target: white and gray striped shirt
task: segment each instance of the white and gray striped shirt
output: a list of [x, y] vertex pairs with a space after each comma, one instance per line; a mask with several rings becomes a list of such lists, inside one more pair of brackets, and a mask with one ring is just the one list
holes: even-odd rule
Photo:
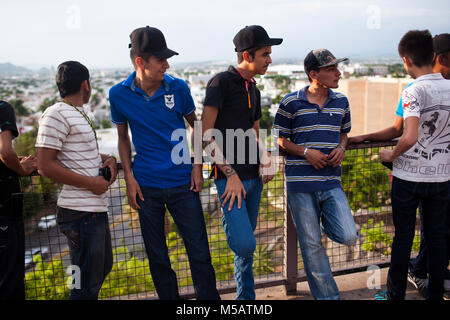
[[[92, 177], [97, 176], [102, 162], [96, 143], [95, 136], [92, 128], [82, 114], [73, 107], [63, 102], [59, 102], [54, 105], [46, 109], [39, 121], [39, 128], [35, 146], [49, 148], [59, 150], [57, 160], [62, 166], [79, 174]], [[107, 208], [106, 193], [102, 195], [96, 195], [89, 190], [76, 187], [69, 185], [64, 185], [59, 196], [57, 203], [59, 207], [80, 211], [99, 212], [106, 212]]]

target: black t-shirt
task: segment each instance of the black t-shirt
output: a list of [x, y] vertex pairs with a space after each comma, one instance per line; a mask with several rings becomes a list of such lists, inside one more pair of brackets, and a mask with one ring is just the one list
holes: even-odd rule
[[[219, 111], [214, 127], [222, 133], [223, 140], [222, 147], [218, 144], [222, 151], [226, 159], [237, 173], [241, 180], [253, 179], [259, 177], [259, 166], [258, 147], [256, 141], [256, 137], [247, 130], [253, 128], [255, 122], [261, 118], [260, 92], [254, 82], [248, 82], [248, 92], [246, 88], [246, 81], [237, 71], [234, 67], [230, 66], [227, 71], [215, 75], [207, 84], [206, 94], [204, 102], [204, 106], [218, 107]], [[227, 145], [231, 146], [234, 141], [234, 157], [231, 157], [231, 153], [227, 157]], [[225, 175], [219, 170], [217, 170], [217, 179], [226, 179]], [[238, 133], [237, 129], [242, 129], [240, 136], [244, 136], [245, 131], [247, 134], [244, 141], [238, 137]], [[227, 136], [227, 129], [234, 129], [229, 131]], [[233, 138], [231, 134], [235, 135]]]
[[[21, 215], [21, 206], [21, 199], [17, 194], [21, 192], [19, 181], [17, 174], [6, 166], [1, 160], [0, 162], [0, 216], [12, 216]], [[0, 101], [0, 132], [8, 130], [12, 133], [13, 137], [18, 137], [18, 132], [14, 111], [11, 105], [4, 101]]]

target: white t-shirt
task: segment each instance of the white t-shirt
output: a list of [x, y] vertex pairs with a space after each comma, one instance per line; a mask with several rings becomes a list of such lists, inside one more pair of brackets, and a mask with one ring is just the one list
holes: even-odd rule
[[[45, 110], [39, 121], [39, 128], [35, 146], [49, 148], [59, 150], [57, 160], [62, 166], [82, 175], [91, 177], [98, 176], [98, 172], [102, 162], [97, 146], [93, 130], [82, 114], [73, 107], [63, 102], [59, 102]], [[107, 208], [106, 193], [102, 195], [96, 195], [89, 190], [69, 185], [64, 185], [58, 199], [57, 204], [60, 207], [79, 211], [98, 212], [106, 212]]]
[[405, 89], [402, 94], [404, 117], [405, 121], [410, 116], [419, 117], [418, 142], [406, 152], [396, 159], [393, 164], [393, 175], [398, 178], [409, 181], [420, 182], [444, 182], [450, 180], [450, 80], [444, 79], [440, 73], [423, 75], [416, 79], [411, 86]]

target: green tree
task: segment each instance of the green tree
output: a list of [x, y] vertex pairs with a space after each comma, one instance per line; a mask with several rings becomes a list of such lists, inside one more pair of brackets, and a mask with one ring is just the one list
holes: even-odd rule
[[271, 78], [275, 83], [276, 88], [281, 90], [283, 95], [284, 94], [289, 93], [292, 82], [291, 78], [287, 76], [281, 75], [274, 75], [276, 76], [272, 76], [268, 77]]
[[376, 161], [379, 157], [379, 147], [372, 149], [360, 149], [347, 151], [342, 166], [342, 184], [347, 195], [350, 206], [353, 211], [360, 209], [379, 208], [390, 204], [390, 181], [388, 171], [380, 162]]
[[59, 98], [55, 96], [56, 97], [50, 98], [46, 97], [40, 105], [39, 108], [40, 111], [43, 112], [49, 107], [58, 102]]
[[27, 156], [31, 154], [36, 156], [35, 143], [38, 130], [36, 126], [33, 130], [20, 134], [19, 137], [14, 140], [14, 148], [18, 156]]
[[[45, 177], [41, 176], [34, 176], [32, 177], [23, 177], [21, 180], [22, 187], [24, 194], [24, 213], [25, 217], [29, 217], [33, 216], [39, 212], [44, 202], [53, 198], [57, 189], [59, 189], [60, 185]], [[37, 133], [37, 126], [31, 131], [21, 134], [18, 138], [14, 140], [14, 149], [19, 156], [37, 155], [35, 145]]]
[[29, 109], [25, 107], [22, 100], [18, 99], [13, 99], [9, 100], [9, 103], [13, 108], [15, 112], [16, 116], [28, 116], [30, 113]]
[[259, 243], [256, 248], [254, 255], [253, 270], [256, 275], [260, 275], [274, 272], [274, 268], [272, 262], [273, 256], [274, 258], [273, 250], [269, 250], [268, 245], [266, 244]]
[[273, 98], [272, 99], [272, 104], [280, 104], [283, 98], [283, 95], [282, 94], [278, 94]]
[[26, 298], [28, 300], [66, 300], [69, 295], [69, 290], [66, 285], [68, 278], [65, 274], [65, 268], [61, 259], [52, 260], [51, 262], [44, 262], [41, 256], [37, 255], [33, 259], [36, 264], [35, 270], [26, 274], [25, 278]]
[[93, 106], [97, 106], [100, 102], [101, 100], [99, 96], [98, 92], [97, 92], [93, 94], [90, 100], [90, 104]]
[[271, 129], [273, 125], [274, 117], [270, 115], [269, 107], [263, 107], [262, 110], [262, 116], [260, 120], [260, 128], [268, 130], [272, 130]]
[[104, 129], [111, 128], [111, 124], [110, 120], [106, 119], [102, 119], [101, 122], [101, 127]]
[[406, 76], [406, 70], [405, 70], [403, 65], [399, 63], [395, 64], [388, 65], [388, 73], [392, 75], [395, 78], [402, 78]]

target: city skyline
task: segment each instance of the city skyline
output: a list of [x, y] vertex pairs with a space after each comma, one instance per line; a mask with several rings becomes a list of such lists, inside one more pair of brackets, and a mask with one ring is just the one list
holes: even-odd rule
[[16, 1], [7, 0], [0, 3], [0, 9], [4, 14], [0, 21], [2, 49], [0, 53], [0, 63], [8, 62], [26, 67], [39, 66], [55, 66], [66, 60], [78, 60], [90, 68], [119, 68], [130, 67], [128, 43], [131, 30], [146, 25], [158, 27], [164, 33], [169, 47], [181, 54], [170, 59], [169, 63], [173, 64], [208, 61], [235, 60], [235, 54], [232, 40], [237, 31], [246, 25], [257, 24], [262, 25], [271, 37], [280, 37], [284, 39], [281, 45], [272, 48], [272, 59], [303, 59], [310, 49], [326, 47], [337, 56], [344, 56], [354, 59], [366, 57], [395, 57], [397, 53], [397, 44], [402, 35], [410, 29], [429, 29], [432, 35], [449, 31], [450, 4], [446, 1], [357, 1], [294, 1], [290, 0], [247, 2], [232, 0], [226, 2], [199, 0], [189, 2], [171, 1], [170, 6], [162, 6], [160, 2], [129, 0], [125, 5], [103, 1], [63, 0], [59, 2], [22, 0]]

